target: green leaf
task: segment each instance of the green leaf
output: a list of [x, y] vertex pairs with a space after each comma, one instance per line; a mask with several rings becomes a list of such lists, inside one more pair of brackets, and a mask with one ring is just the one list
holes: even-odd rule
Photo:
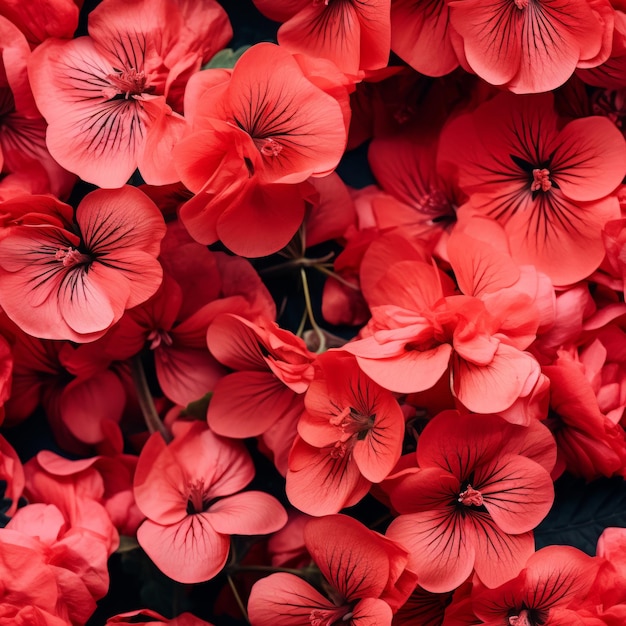
[[212, 392], [210, 392], [198, 400], [190, 403], [186, 408], [181, 411], [181, 416], [185, 416], [192, 417], [199, 420], [206, 420], [207, 411], [212, 396]]
[[233, 68], [238, 60], [247, 49], [251, 47], [250, 45], [245, 45], [235, 50], [228, 48], [221, 50], [204, 65], [201, 69], [203, 70], [207, 69], [226, 68]]
[[626, 527], [626, 481], [619, 477], [599, 479], [587, 484], [584, 480], [565, 475], [555, 483], [555, 499], [554, 504], [548, 515], [535, 531], [536, 549], [549, 545], [557, 544], [574, 546], [591, 555], [595, 555], [597, 540], [606, 527]]

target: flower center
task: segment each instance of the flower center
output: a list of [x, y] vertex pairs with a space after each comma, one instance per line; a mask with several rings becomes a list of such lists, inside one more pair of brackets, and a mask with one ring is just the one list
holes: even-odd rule
[[349, 607], [341, 606], [334, 610], [328, 609], [312, 609], [309, 615], [309, 622], [311, 626], [330, 626], [341, 621], [346, 622], [353, 618], [353, 612], [349, 610]]
[[90, 257], [82, 253], [76, 249], [69, 246], [66, 250], [62, 249], [57, 250], [55, 254], [55, 258], [57, 261], [61, 261], [64, 267], [71, 268], [76, 266], [90, 263], [91, 261]]
[[522, 610], [519, 615], [515, 616], [509, 616], [509, 626], [534, 626], [532, 624], [527, 610]]
[[270, 137], [268, 137], [263, 139], [259, 148], [260, 152], [265, 156], [272, 157], [278, 156], [281, 153], [283, 146]]
[[210, 500], [207, 496], [207, 491], [204, 485], [204, 481], [200, 479], [190, 483], [188, 487], [189, 489], [187, 507], [187, 514], [202, 513], [208, 509]]
[[533, 181], [531, 184], [531, 191], [536, 192], [540, 190], [546, 192], [552, 187], [552, 183], [550, 179], [550, 171], [544, 168], [540, 169], [538, 168], [532, 169]]
[[[483, 506], [483, 497], [481, 493], [468, 484], [467, 489], [460, 493], [457, 501], [466, 506]], [[519, 625], [522, 626], [523, 622]]]
[[148, 335], [147, 339], [150, 343], [150, 349], [154, 350], [160, 346], [161, 344], [165, 344], [167, 346], [172, 346], [173, 341], [169, 334], [165, 330], [159, 329], [154, 329]]
[[529, 3], [529, 0], [514, 0], [516, 7], [520, 10], [526, 9]]
[[109, 74], [107, 78], [117, 92], [117, 96], [123, 95], [127, 101], [131, 96], [139, 95], [145, 91], [146, 85], [146, 78], [143, 71], [139, 72], [133, 68], [129, 70], [122, 70], [115, 74]]
[[343, 434], [356, 435], [358, 440], [363, 440], [367, 434], [374, 426], [376, 415], [368, 412], [363, 412], [353, 407], [346, 407], [339, 413], [330, 418], [330, 424], [341, 429]]

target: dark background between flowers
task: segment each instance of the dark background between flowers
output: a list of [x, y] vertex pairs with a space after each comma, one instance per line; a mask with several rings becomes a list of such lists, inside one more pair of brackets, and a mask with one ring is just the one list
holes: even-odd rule
[[[108, 618], [118, 613], [143, 608], [153, 609], [168, 617], [174, 617], [184, 611], [188, 611], [219, 626], [235, 626], [246, 623], [215, 611], [220, 593], [229, 604], [235, 607], [223, 574], [204, 584], [186, 585], [177, 583], [162, 575], [140, 548], [113, 554], [109, 562], [110, 580], [109, 594], [98, 603], [98, 608], [86, 626], [102, 626]], [[552, 544], [568, 544], [593, 555], [598, 537], [605, 528], [612, 526], [626, 527], [626, 481], [620, 478], [602, 479], [586, 484], [584, 480], [565, 475], [555, 483], [556, 497], [550, 513], [535, 531], [536, 549]], [[234, 36], [228, 47], [235, 49], [263, 41], [275, 42], [278, 24], [263, 17], [256, 9], [251, 0], [218, 0], [228, 13], [234, 30]], [[40, 410], [20, 426], [3, 432], [25, 463], [40, 450], [47, 449], [63, 454], [56, 446], [44, 415]], [[286, 297], [286, 305], [278, 321], [282, 327], [295, 331], [302, 314], [303, 302], [297, 275], [287, 274], [273, 277], [265, 282], [279, 305]], [[367, 145], [346, 153], [339, 166], [338, 173], [347, 184], [359, 188], [375, 182], [366, 160]], [[270, 462], [256, 451], [254, 441], [250, 441], [248, 446], [254, 458], [257, 474], [251, 486], [271, 493], [286, 503], [283, 481]], [[366, 523], [380, 518], [387, 510], [370, 496], [349, 512]], [[320, 302], [323, 277], [313, 274], [310, 278], [316, 317], [321, 320]], [[87, 34], [88, 14], [101, 0], [85, 0], [76, 36]], [[80, 182], [76, 187], [69, 202], [75, 206], [93, 186]], [[332, 332], [348, 339], [355, 333], [355, 329], [326, 327]], [[272, 257], [254, 262], [258, 269], [276, 262]], [[154, 390], [159, 391], [153, 376]], [[0, 501], [0, 524], [3, 507]], [[319, 256], [329, 250], [322, 249]]]

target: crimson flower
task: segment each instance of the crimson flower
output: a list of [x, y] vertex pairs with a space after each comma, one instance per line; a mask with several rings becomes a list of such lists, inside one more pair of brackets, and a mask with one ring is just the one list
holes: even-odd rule
[[[71, 208], [58, 202], [55, 208], [64, 220], [49, 217], [51, 223], [38, 226], [18, 226], [8, 229], [0, 241], [0, 304], [8, 316], [24, 331], [36, 337], [51, 339], [67, 339], [79, 342], [92, 341], [102, 336], [122, 315], [125, 309], [133, 307], [148, 299], [158, 288], [162, 278], [162, 269], [157, 260], [161, 240], [165, 233], [165, 225], [160, 212], [151, 200], [136, 188], [127, 186], [116, 190], [96, 190], [85, 196], [76, 211], [74, 227]], [[41, 213], [50, 213], [46, 196], [31, 196], [31, 207], [41, 207]]]
[[605, 253], [601, 232], [605, 223], [620, 216], [618, 199], [612, 195], [626, 174], [626, 143], [620, 132], [609, 120], [599, 117], [579, 118], [564, 125], [555, 113], [551, 94], [522, 97], [502, 94], [481, 105], [475, 111], [457, 117], [442, 131], [439, 156], [440, 166], [455, 168], [460, 186], [470, 199], [460, 210], [490, 216], [505, 227], [514, 260], [521, 264], [532, 264], [549, 276], [555, 285], [566, 285], [585, 278], [599, 266]]
[[400, 458], [404, 429], [404, 418], [399, 405], [391, 393], [378, 385], [361, 372], [354, 357], [343, 352], [329, 351], [316, 359], [316, 374], [305, 395], [305, 410], [298, 423], [298, 436], [290, 453], [286, 487], [288, 496], [292, 504], [307, 513], [315, 515], [334, 513], [359, 501], [367, 492], [372, 482], [377, 483], [385, 479]]
[[148, 518], [138, 529], [137, 538], [141, 546], [161, 571], [178, 582], [195, 583], [208, 580], [217, 575], [226, 563], [229, 551], [231, 534], [252, 535], [272, 533], [280, 529], [287, 522], [287, 514], [278, 501], [268, 494], [256, 491], [240, 492], [254, 477], [254, 465], [242, 443], [223, 439], [206, 429], [205, 425], [196, 422], [180, 433], [168, 447], [158, 432], [152, 435], [142, 450], [136, 470], [134, 488], [137, 505]]
[[428, 424], [419, 438], [417, 450], [418, 469], [408, 470], [398, 475], [391, 486], [391, 502], [400, 515], [390, 525], [386, 535], [404, 545], [410, 552], [409, 568], [417, 573], [421, 586], [429, 591], [440, 593], [452, 590], [466, 580], [473, 570], [485, 585], [494, 587], [518, 573], [534, 550], [533, 530], [548, 512], [555, 497], [550, 473], [555, 461], [555, 444], [547, 428], [539, 422], [523, 427], [510, 424], [497, 416], [460, 415], [454, 411], [443, 411]]
[[285, 573], [274, 574], [257, 582], [252, 588], [248, 606], [251, 623], [255, 626], [298, 626], [305, 624], [320, 626], [335, 624], [356, 624], [370, 626], [390, 626], [394, 610], [401, 606], [413, 589], [416, 582], [414, 575], [406, 569], [407, 554], [399, 545], [368, 529], [355, 519], [342, 515], [331, 515], [308, 521], [304, 533], [306, 546], [323, 577], [320, 587], [326, 591], [327, 598], [310, 584], [297, 576]]

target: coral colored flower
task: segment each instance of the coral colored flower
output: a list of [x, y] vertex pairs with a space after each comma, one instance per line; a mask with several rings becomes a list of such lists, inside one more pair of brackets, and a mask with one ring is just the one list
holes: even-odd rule
[[597, 564], [593, 559], [576, 548], [556, 545], [546, 547], [531, 555], [524, 568], [517, 577], [494, 589], [485, 589], [478, 586], [472, 591], [474, 611], [483, 624], [490, 626], [509, 624], [513, 626], [530, 626], [568, 624], [579, 624], [583, 623], [574, 611], [568, 609], [575, 601], [584, 599], [594, 580], [597, 570]]
[[229, 551], [231, 534], [246, 535], [268, 534], [278, 530], [287, 522], [287, 514], [278, 501], [268, 494], [257, 491], [239, 492], [254, 478], [254, 465], [242, 443], [219, 438], [201, 424], [195, 423], [166, 446], [160, 434], [155, 433], [144, 446], [135, 472], [135, 498], [140, 509], [148, 518], [138, 529], [137, 538], [141, 546], [161, 571], [178, 582], [195, 583], [208, 580], [217, 575], [226, 563]]
[[6, 441], [4, 437], [0, 436], [0, 500], [1, 504], [0, 513], [0, 527], [2, 527], [8, 522], [9, 518], [15, 514], [25, 485], [25, 479], [22, 465], [17, 454], [11, 445]]
[[274, 461], [281, 472], [286, 471], [287, 455], [295, 437], [297, 421], [303, 411], [303, 395], [313, 377], [313, 354], [309, 352], [301, 339], [267, 320], [256, 325], [237, 315], [227, 314], [218, 316], [208, 329], [207, 340], [210, 351], [221, 363], [235, 371], [219, 380], [215, 387], [207, 413], [208, 424], [212, 431], [223, 436], [241, 438], [261, 435], [266, 436], [276, 429], [281, 433], [279, 447], [271, 446], [275, 456]]
[[485, 585], [493, 588], [518, 573], [535, 548], [532, 531], [547, 514], [553, 502], [554, 490], [550, 474], [555, 461], [555, 444], [549, 432], [539, 421], [525, 427], [509, 424], [497, 416], [460, 415], [454, 411], [445, 411], [430, 421], [419, 438], [417, 450], [418, 469], [398, 474], [391, 484], [391, 502], [400, 515], [390, 525], [386, 535], [408, 548], [410, 555], [409, 568], [417, 573], [420, 586], [429, 591], [440, 593], [452, 590], [466, 580], [473, 570]]
[[404, 435], [404, 417], [399, 405], [391, 393], [376, 384], [361, 372], [354, 357], [345, 353], [332, 351], [319, 356], [316, 362], [316, 374], [305, 395], [305, 410], [298, 423], [298, 436], [290, 453], [286, 489], [291, 503], [304, 512], [314, 515], [336, 513], [344, 507], [353, 505], [365, 495], [372, 482], [377, 483], [385, 479], [399, 459]]
[[22, 33], [6, 19], [2, 16], [2, 4], [0, 1], [0, 38], [2, 45], [0, 52], [0, 199], [5, 199], [18, 194], [11, 187], [20, 187], [23, 193], [51, 193], [60, 197], [67, 197], [77, 177], [63, 169], [52, 157], [48, 151], [45, 140], [46, 130], [46, 123], [36, 106], [28, 81], [27, 62], [30, 52], [28, 44]]
[[49, 39], [35, 50], [29, 62], [29, 76], [38, 107], [48, 122], [47, 143], [50, 152], [59, 163], [85, 180], [101, 187], [115, 188], [124, 185], [137, 167], [146, 183], [164, 184], [178, 181], [171, 158], [171, 149], [184, 130], [181, 102], [182, 86], [195, 71], [230, 39], [232, 32], [225, 11], [213, 0], [191, 3], [180, 0], [150, 0], [146, 1], [106, 0], [89, 14], [89, 36], [68, 41]]
[[286, 3], [282, 0], [253, 0], [260, 11], [279, 21], [285, 22], [278, 30], [277, 38], [280, 45], [291, 52], [329, 59], [347, 74], [356, 76], [360, 70], [374, 70], [387, 66], [389, 56], [391, 31], [390, 18], [390, 0], [302, 0]]
[[565, 83], [577, 67], [595, 67], [607, 59], [611, 49], [614, 10], [607, 0], [496, 0], [486, 3], [479, 0], [454, 0], [448, 3], [451, 23], [456, 35], [453, 39], [457, 55], [478, 75], [491, 84], [504, 86], [515, 93], [535, 93], [549, 91]]
[[312, 190], [304, 183], [309, 176], [324, 176], [335, 168], [344, 151], [346, 134], [344, 114], [340, 103], [311, 80], [294, 57], [280, 47], [270, 44], [257, 44], [243, 54], [230, 74], [222, 70], [207, 70], [190, 79], [185, 99], [185, 110], [191, 112], [192, 129], [174, 150], [177, 170], [184, 184], [198, 195], [181, 207], [181, 219], [192, 236], [202, 243], [212, 243], [220, 239], [236, 253], [248, 256], [261, 256], [277, 251], [289, 242], [303, 220], [305, 198]]
[[[345, 345], [344, 349], [356, 356], [360, 367], [376, 382], [389, 390], [404, 393], [424, 391], [433, 387], [442, 376], [449, 376], [453, 393], [468, 410], [480, 413], [492, 413], [509, 409], [519, 398], [527, 395], [540, 376], [538, 365], [533, 357], [522, 349], [533, 339], [537, 319], [530, 316], [529, 328], [516, 338], [518, 329], [508, 321], [507, 309], [514, 311], [528, 306], [529, 298], [522, 292], [492, 303], [491, 307], [476, 296], [454, 295], [452, 281], [437, 268], [420, 261], [407, 260], [393, 263], [366, 294], [371, 308], [372, 318], [363, 332], [363, 338]], [[485, 395], [484, 389], [489, 387], [490, 393]]]
[[0, 0], [0, 14], [6, 17], [22, 31], [30, 44], [34, 47], [49, 37], [72, 38], [78, 26], [79, 10], [83, 4], [83, 0], [36, 0], [32, 2], [24, 3], [17, 0]]
[[404, 602], [415, 586], [415, 577], [406, 568], [407, 553], [397, 544], [368, 529], [359, 522], [344, 515], [333, 515], [309, 521], [305, 529], [305, 544], [323, 577], [320, 587], [327, 590], [327, 598], [302, 578], [286, 573], [274, 574], [257, 582], [252, 589], [248, 605], [251, 622], [255, 626], [286, 626], [344, 624], [390, 625], [394, 611]]
[[[157, 290], [162, 278], [162, 269], [157, 259], [160, 241], [165, 233], [165, 225], [158, 209], [143, 193], [131, 186], [115, 190], [95, 190], [83, 199], [76, 212], [76, 227], [71, 226], [71, 212], [65, 216], [67, 227], [45, 226], [20, 226], [12, 228], [0, 242], [0, 304], [9, 317], [26, 332], [37, 337], [52, 339], [68, 339], [78, 342], [92, 341], [102, 336], [113, 323], [120, 319], [124, 311], [143, 302]], [[44, 197], [32, 196], [32, 206], [45, 201]]]
[[130, 626], [139, 623], [156, 626], [162, 625], [173, 626], [212, 626], [211, 624], [194, 616], [190, 613], [184, 613], [173, 619], [167, 619], [154, 611], [146, 609], [136, 611], [132, 611], [127, 613], [119, 614], [108, 619], [105, 626], [111, 626], [115, 625], [122, 626]]
[[618, 198], [611, 196], [626, 174], [626, 142], [614, 125], [604, 118], [590, 117], [574, 120], [563, 126], [553, 109], [552, 94], [521, 97], [502, 94], [483, 104], [471, 113], [459, 116], [444, 128], [440, 142], [439, 165], [457, 169], [460, 188], [469, 196], [469, 202], [459, 210], [490, 216], [502, 224], [507, 234], [513, 259], [520, 264], [531, 264], [549, 276], [556, 285], [570, 284], [586, 277], [599, 266], [605, 254], [601, 233], [604, 223], [619, 217]]

